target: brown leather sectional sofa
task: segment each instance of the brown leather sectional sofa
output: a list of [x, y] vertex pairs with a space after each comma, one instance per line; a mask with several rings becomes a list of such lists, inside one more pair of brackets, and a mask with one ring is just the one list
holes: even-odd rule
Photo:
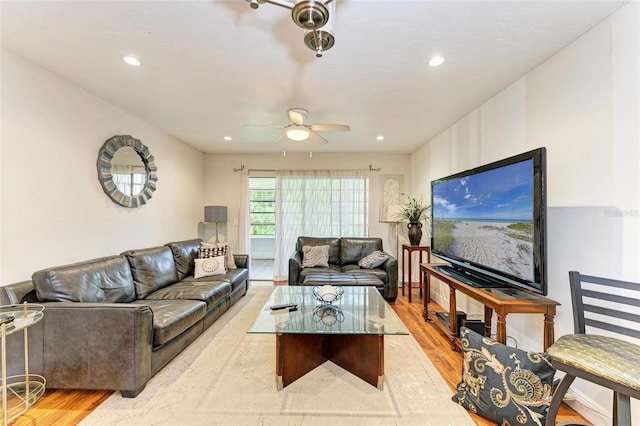
[[[376, 286], [381, 294], [387, 301], [392, 302], [396, 300], [398, 291], [398, 264], [396, 258], [386, 253], [388, 259], [380, 266], [370, 269], [363, 269], [357, 264], [360, 260], [376, 250], [383, 251], [382, 239], [374, 237], [368, 238], [328, 238], [301, 236], [297, 239], [295, 251], [289, 259], [289, 285], [319, 285], [323, 284], [342, 285], [359, 285]], [[303, 268], [303, 246], [329, 245], [329, 252], [328, 267], [319, 267]]]
[[[186, 347], [248, 291], [248, 255], [234, 255], [237, 269], [229, 269], [225, 275], [217, 275], [193, 279], [194, 263], [201, 239], [169, 243], [163, 246], [125, 252], [119, 255], [89, 260], [84, 262], [50, 268], [34, 273], [31, 280], [0, 287], [0, 303], [4, 305], [28, 301], [45, 305], [44, 319], [29, 329], [29, 372], [44, 375], [49, 389], [97, 389], [120, 390], [124, 397], [135, 397], [143, 390], [148, 380]], [[9, 367], [18, 373], [24, 362], [20, 332], [10, 336], [15, 341], [10, 352]]]

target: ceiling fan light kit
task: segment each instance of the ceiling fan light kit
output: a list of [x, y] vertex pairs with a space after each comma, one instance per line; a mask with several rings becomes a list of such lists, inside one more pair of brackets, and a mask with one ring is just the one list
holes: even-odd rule
[[330, 49], [335, 44], [335, 37], [332, 31], [323, 29], [329, 22], [335, 11], [335, 3], [331, 0], [300, 0], [295, 2], [282, 0], [246, 0], [252, 9], [258, 9], [261, 3], [268, 3], [291, 9], [292, 20], [300, 27], [306, 30], [303, 40], [307, 47], [315, 51], [318, 58], [323, 56], [323, 52]]
[[296, 141], [302, 141], [308, 139], [310, 134], [308, 130], [307, 129], [299, 128], [290, 128], [285, 131], [287, 137], [291, 140]]

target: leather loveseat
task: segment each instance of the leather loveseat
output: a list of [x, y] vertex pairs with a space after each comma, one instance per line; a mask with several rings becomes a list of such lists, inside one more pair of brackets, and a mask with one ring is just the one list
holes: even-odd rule
[[[325, 238], [301, 236], [297, 240], [295, 250], [289, 260], [289, 285], [316, 285], [321, 284], [344, 285], [375, 285], [386, 300], [392, 302], [396, 300], [398, 291], [398, 268], [397, 259], [385, 252], [387, 258], [380, 266], [371, 269], [361, 268], [357, 263], [362, 259], [377, 250], [383, 251], [382, 238]], [[303, 268], [303, 246], [320, 246], [329, 245], [328, 267], [309, 267]]]
[[[120, 390], [124, 397], [135, 397], [143, 390], [148, 380], [195, 339], [210, 325], [247, 292], [249, 284], [248, 255], [233, 255], [237, 269], [230, 269], [223, 275], [215, 275], [194, 279], [194, 266], [201, 240], [195, 239], [171, 243], [158, 247], [127, 251], [119, 255], [95, 259], [69, 265], [49, 268], [33, 273], [32, 280], [0, 287], [0, 302], [4, 305], [28, 301], [40, 303], [45, 306], [43, 320], [29, 330], [29, 356], [30, 372], [43, 375], [50, 389], [91, 389]], [[21, 353], [16, 353], [10, 360], [10, 368], [19, 369]]]

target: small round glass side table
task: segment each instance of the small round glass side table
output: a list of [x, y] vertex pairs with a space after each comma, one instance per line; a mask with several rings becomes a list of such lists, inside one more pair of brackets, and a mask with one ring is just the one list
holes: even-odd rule
[[[46, 381], [43, 376], [29, 373], [28, 346], [28, 329], [43, 318], [44, 306], [39, 304], [26, 303], [19, 305], [10, 305], [0, 306], [1, 363], [2, 371], [2, 392], [3, 426], [7, 424], [28, 410], [44, 393]], [[24, 374], [15, 375], [7, 377], [7, 336], [18, 332], [23, 331], [24, 343]]]

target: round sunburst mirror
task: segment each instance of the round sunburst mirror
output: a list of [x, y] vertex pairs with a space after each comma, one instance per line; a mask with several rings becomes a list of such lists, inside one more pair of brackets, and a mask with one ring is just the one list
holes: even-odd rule
[[135, 208], [145, 204], [151, 197], [156, 188], [157, 176], [157, 168], [154, 162], [154, 158], [150, 153], [148, 148], [139, 140], [129, 135], [118, 135], [107, 140], [100, 149], [97, 162], [98, 177], [104, 191], [113, 202], [128, 208]]

